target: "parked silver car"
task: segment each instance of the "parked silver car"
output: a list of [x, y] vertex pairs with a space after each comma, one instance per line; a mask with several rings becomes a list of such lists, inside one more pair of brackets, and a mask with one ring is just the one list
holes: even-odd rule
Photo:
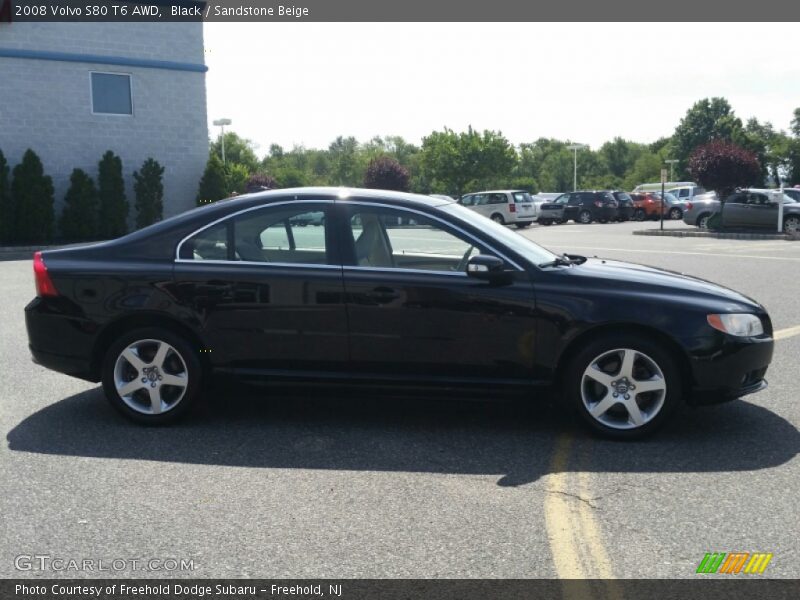
[[519, 228], [527, 227], [537, 219], [537, 209], [529, 193], [523, 190], [494, 190], [467, 194], [461, 197], [459, 203], [501, 224], [512, 224]]
[[[788, 233], [800, 232], [800, 204], [785, 194], [781, 195], [779, 191], [759, 189], [748, 189], [738, 191], [730, 195], [725, 202], [724, 217], [724, 227], [739, 228], [756, 228], [773, 229], [777, 228], [779, 202], [783, 202], [783, 230]], [[683, 221], [690, 225], [695, 225], [702, 229], [708, 228], [708, 219], [720, 211], [721, 204], [714, 195], [709, 194], [689, 202], [683, 216]]]

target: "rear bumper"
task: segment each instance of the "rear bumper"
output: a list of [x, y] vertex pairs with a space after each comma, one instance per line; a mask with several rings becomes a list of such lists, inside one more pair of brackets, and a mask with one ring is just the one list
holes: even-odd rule
[[34, 362], [52, 370], [91, 381], [98, 381], [92, 367], [91, 354], [96, 334], [96, 327], [85, 319], [65, 314], [50, 306], [40, 298], [35, 298], [25, 309], [25, 318], [30, 350]]

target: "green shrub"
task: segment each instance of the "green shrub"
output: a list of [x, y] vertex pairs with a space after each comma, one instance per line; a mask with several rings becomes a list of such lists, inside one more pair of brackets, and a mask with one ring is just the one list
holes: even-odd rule
[[199, 184], [199, 188], [197, 198], [197, 204], [202, 205], [214, 202], [227, 197], [227, 181], [225, 168], [219, 157], [212, 153], [209, 157], [205, 170]]
[[242, 164], [229, 162], [225, 164], [226, 184], [226, 197], [232, 195], [244, 193], [247, 187], [247, 182], [251, 174], [247, 167]]
[[0, 244], [9, 243], [11, 239], [14, 220], [14, 216], [12, 210], [12, 206], [10, 190], [10, 170], [4, 154], [0, 150]]
[[23, 156], [21, 163], [14, 167], [12, 174], [11, 191], [12, 206], [11, 211], [14, 217], [10, 242], [48, 242], [52, 240], [54, 220], [54, 191], [51, 177], [44, 174], [43, 166], [39, 157], [29, 148]]
[[65, 203], [60, 220], [60, 228], [62, 237], [66, 240], [73, 241], [80, 241], [98, 239], [98, 194], [93, 180], [86, 172], [80, 169], [74, 169], [70, 178], [70, 186], [65, 196]]
[[134, 185], [136, 216], [136, 227], [141, 228], [159, 221], [163, 218], [163, 184], [162, 177], [165, 169], [152, 158], [148, 158], [143, 164], [139, 171], [134, 172], [133, 176], [135, 181]]
[[127, 219], [129, 206], [126, 200], [121, 158], [109, 150], [103, 156], [98, 165], [98, 187], [99, 209], [98, 233], [102, 238], [107, 239], [118, 237], [127, 233]]

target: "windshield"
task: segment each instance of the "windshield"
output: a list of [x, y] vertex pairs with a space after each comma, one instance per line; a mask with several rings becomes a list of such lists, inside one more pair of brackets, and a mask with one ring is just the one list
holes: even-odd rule
[[512, 250], [532, 263], [536, 265], [554, 260], [557, 255], [542, 247], [520, 234], [514, 232], [506, 227], [495, 222], [490, 219], [460, 205], [456, 204], [441, 206], [440, 209], [450, 213], [473, 226], [485, 232], [508, 248]]

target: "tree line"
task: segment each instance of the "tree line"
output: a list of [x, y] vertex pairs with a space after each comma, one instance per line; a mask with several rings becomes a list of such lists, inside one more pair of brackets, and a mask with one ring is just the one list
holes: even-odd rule
[[[293, 187], [313, 185], [388, 187], [376, 184], [370, 174], [380, 159], [383, 169], [401, 173], [399, 187], [388, 188], [427, 194], [438, 193], [456, 196], [479, 189], [506, 188], [525, 189], [533, 193], [571, 191], [573, 184], [573, 153], [568, 148], [572, 141], [544, 137], [515, 147], [501, 132], [469, 129], [459, 133], [446, 128], [427, 135], [418, 147], [399, 136], [376, 137], [362, 144], [353, 137], [338, 137], [323, 150], [297, 146], [289, 150], [273, 143], [262, 157], [254, 143], [231, 132], [225, 132], [226, 165], [221, 162], [221, 137], [211, 143], [209, 160], [198, 195], [198, 203], [204, 203], [260, 187]], [[578, 188], [631, 190], [640, 183], [659, 181], [666, 160], [674, 158], [674, 180], [690, 180], [689, 163], [693, 150], [713, 140], [732, 143], [755, 155], [760, 166], [757, 185], [777, 185], [782, 181], [788, 185], [800, 184], [800, 108], [795, 110], [789, 131], [776, 130], [772, 124], [752, 118], [745, 121], [738, 117], [726, 99], [717, 97], [700, 100], [690, 107], [671, 135], [646, 144], [617, 137], [595, 149], [578, 150]]]
[[[109, 150], [103, 155], [97, 166], [97, 183], [87, 171], [75, 168], [70, 177], [70, 185], [65, 195], [63, 209], [57, 220], [54, 208], [54, 189], [51, 177], [46, 174], [41, 160], [33, 150], [27, 149], [20, 163], [12, 169], [0, 149], [0, 244], [45, 243], [55, 240], [66, 241], [83, 241], [111, 239], [128, 233], [129, 204], [126, 197], [121, 158]], [[135, 225], [137, 229], [161, 220], [163, 213], [163, 168], [154, 158], [148, 158], [134, 174], [134, 193]]]

